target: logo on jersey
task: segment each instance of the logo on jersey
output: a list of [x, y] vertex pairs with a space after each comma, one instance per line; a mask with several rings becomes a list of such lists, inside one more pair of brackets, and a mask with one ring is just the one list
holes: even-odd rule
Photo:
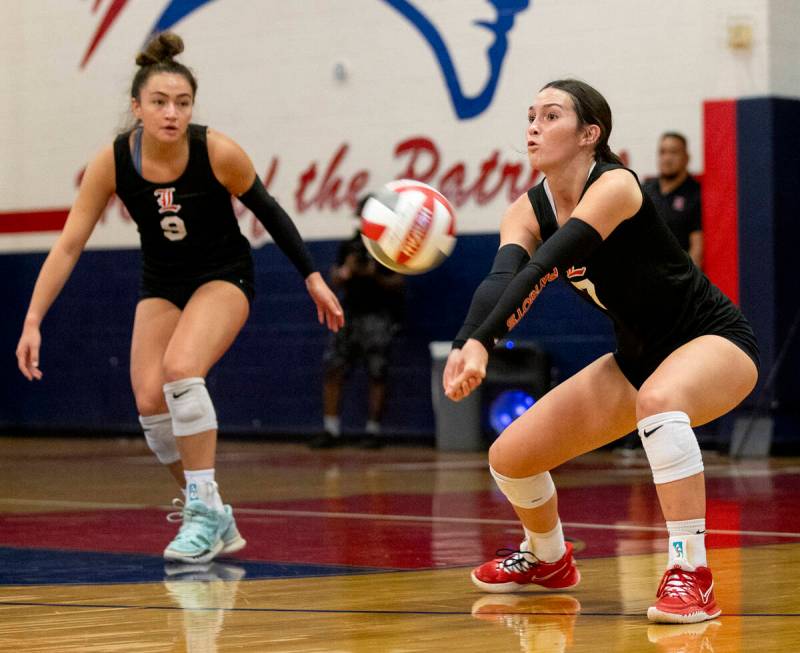
[[154, 191], [154, 195], [156, 196], [160, 214], [171, 213], [177, 214], [181, 210], [181, 205], [175, 204], [174, 201], [174, 188], [159, 188]]
[[588, 269], [584, 266], [578, 267], [572, 266], [566, 272], [567, 278], [574, 287], [586, 296], [595, 304], [604, 310], [608, 310], [606, 306], [599, 300], [594, 283], [586, 275]]
[[568, 269], [566, 273], [568, 279], [572, 279], [576, 278], [579, 279], [584, 277], [586, 273], [587, 269], [586, 267], [577, 267], [573, 266]]
[[672, 203], [672, 209], [676, 211], [683, 211], [685, 208], [686, 198], [682, 196], [674, 196]]
[[[375, 0], [384, 2], [394, 9], [414, 26], [432, 50], [442, 75], [457, 117], [462, 120], [472, 118], [484, 112], [493, 100], [509, 45], [508, 35], [514, 27], [516, 15], [527, 10], [531, 0], [485, 0], [496, 12], [493, 20], [475, 20], [474, 24], [486, 29], [493, 35], [493, 40], [484, 47], [488, 61], [488, 77], [482, 89], [473, 95], [465, 94], [450, 50], [438, 27], [418, 8], [418, 4], [409, 0]], [[145, 39], [145, 43], [155, 34], [168, 30], [184, 18], [212, 0], [171, 0], [166, 5]], [[81, 61], [80, 68], [85, 67], [94, 52], [124, 8], [129, 4], [129, 0], [107, 0], [105, 11]], [[92, 13], [97, 12], [105, 0], [95, 0], [92, 6]]]

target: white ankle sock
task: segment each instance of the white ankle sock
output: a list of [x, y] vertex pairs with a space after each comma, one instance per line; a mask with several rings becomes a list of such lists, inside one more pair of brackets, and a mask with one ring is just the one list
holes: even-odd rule
[[340, 419], [338, 416], [334, 416], [324, 415], [323, 418], [323, 422], [324, 430], [331, 435], [335, 437], [339, 437], [341, 432], [340, 425]]
[[538, 559], [544, 562], [553, 562], [558, 560], [563, 556], [566, 551], [565, 541], [562, 526], [559, 518], [556, 525], [551, 531], [544, 533], [537, 533], [524, 528], [528, 543], [529, 549]]
[[381, 430], [380, 423], [375, 420], [367, 420], [365, 427], [365, 433], [369, 435], [379, 435]]
[[706, 567], [707, 563], [705, 541], [706, 519], [698, 519], [679, 521], [667, 521], [666, 525], [669, 532], [669, 553], [667, 567], [671, 566], [679, 559], [684, 559], [691, 565], [695, 567], [701, 566]]
[[224, 507], [215, 480], [215, 468], [202, 470], [184, 470], [186, 482], [186, 489], [185, 491], [186, 501], [199, 500], [203, 501], [206, 505], [220, 512], [224, 511]]

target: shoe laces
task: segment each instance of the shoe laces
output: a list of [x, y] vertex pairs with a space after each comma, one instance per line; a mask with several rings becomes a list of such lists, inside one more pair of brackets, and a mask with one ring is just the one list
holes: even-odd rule
[[195, 542], [200, 541], [207, 544], [211, 541], [216, 525], [213, 509], [201, 510], [194, 510], [191, 505], [184, 506], [182, 524], [176, 537], [176, 540], [189, 541]]
[[692, 572], [684, 570], [679, 567], [673, 567], [665, 573], [656, 596], [668, 596], [683, 599], [694, 596], [697, 592], [697, 580], [695, 574]]
[[506, 571], [515, 571], [523, 574], [539, 564], [540, 560], [531, 552], [527, 550], [517, 549], [503, 548], [496, 551], [496, 556], [503, 558], [497, 565]]
[[173, 507], [177, 509], [177, 511], [171, 512], [166, 515], [166, 521], [172, 523], [181, 522], [183, 519], [183, 511], [185, 504], [184, 500], [180, 498], [173, 498], [171, 503]]

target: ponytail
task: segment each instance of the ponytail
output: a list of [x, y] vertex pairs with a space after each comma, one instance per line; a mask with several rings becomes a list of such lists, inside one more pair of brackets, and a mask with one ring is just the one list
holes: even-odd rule
[[622, 165], [624, 164], [620, 157], [613, 152], [607, 142], [598, 145], [595, 152], [595, 159], [599, 161]]

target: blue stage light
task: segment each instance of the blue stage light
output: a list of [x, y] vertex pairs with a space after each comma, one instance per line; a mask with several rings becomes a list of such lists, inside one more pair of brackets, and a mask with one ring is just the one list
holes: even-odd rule
[[535, 399], [528, 393], [519, 389], [510, 389], [499, 394], [492, 402], [489, 409], [489, 421], [492, 428], [498, 435], [529, 408], [535, 403]]

